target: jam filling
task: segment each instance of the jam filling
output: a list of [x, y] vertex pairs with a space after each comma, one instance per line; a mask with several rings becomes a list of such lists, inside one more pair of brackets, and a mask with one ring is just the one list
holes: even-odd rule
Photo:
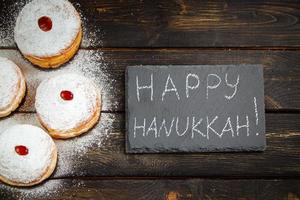
[[38, 19], [38, 23], [39, 27], [41, 30], [46, 32], [51, 30], [52, 28], [52, 21], [49, 17], [45, 16], [43, 16]]
[[73, 99], [73, 93], [72, 92], [67, 90], [63, 90], [62, 92], [61, 90], [60, 97], [64, 100], [69, 101]]
[[16, 153], [22, 156], [23, 156], [27, 155], [29, 151], [27, 147], [22, 145], [17, 145], [19, 146], [15, 146], [15, 149]]

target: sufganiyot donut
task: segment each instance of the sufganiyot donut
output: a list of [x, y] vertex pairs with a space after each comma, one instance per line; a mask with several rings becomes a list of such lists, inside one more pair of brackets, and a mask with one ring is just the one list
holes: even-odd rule
[[9, 128], [0, 134], [0, 180], [7, 184], [17, 186], [30, 186], [38, 184], [49, 177], [54, 171], [57, 161], [57, 148], [51, 137], [42, 129], [31, 125], [24, 124], [20, 125], [15, 125]]
[[55, 68], [71, 59], [78, 49], [82, 38], [81, 20], [78, 13], [72, 4], [66, 0], [33, 0], [33, 1], [24, 6], [24, 7], [17, 18], [14, 33], [15, 41], [19, 49], [26, 58], [34, 64], [44, 68]]
[[0, 117], [4, 117], [8, 115], [12, 112], [18, 107], [22, 100], [25, 95], [26, 89], [26, 84], [25, 79], [20, 69], [15, 63], [10, 60], [6, 58], [0, 57]]
[[47, 79], [41, 82], [37, 89], [35, 101], [35, 105], [39, 121], [48, 131], [51, 136], [55, 138], [59, 138], [63, 139], [77, 136], [87, 131], [95, 125], [100, 117], [101, 105], [101, 98], [100, 91], [96, 85], [89, 79], [80, 75], [71, 73], [73, 74], [62, 74]]

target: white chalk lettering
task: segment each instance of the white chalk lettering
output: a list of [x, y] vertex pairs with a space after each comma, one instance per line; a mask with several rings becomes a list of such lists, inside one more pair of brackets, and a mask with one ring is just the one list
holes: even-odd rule
[[236, 132], [237, 136], [239, 136], [239, 130], [242, 128], [246, 128], [247, 132], [247, 136], [249, 136], [249, 122], [248, 115], [246, 115], [246, 124], [244, 125], [240, 125], [239, 119], [239, 115], [237, 115], [237, 119]]
[[[165, 135], [168, 137], [172, 134], [172, 131], [176, 131], [175, 136], [187, 136], [193, 139], [199, 139], [199, 135], [209, 140], [212, 134], [214, 134], [221, 138], [226, 134], [231, 137], [242, 136], [244, 132], [248, 136], [250, 136], [250, 124], [248, 115], [243, 115], [242, 119], [241, 121], [241, 116], [237, 115], [234, 118], [236, 117], [236, 127], [234, 127], [233, 121], [233, 116], [228, 116], [222, 122], [218, 115], [212, 117], [206, 116], [198, 116], [190, 115], [192, 116], [183, 117], [173, 116], [168, 119], [163, 118], [160, 120], [158, 120], [157, 115], [150, 119], [145, 118], [138, 120], [138, 118], [134, 117], [134, 125], [133, 130], [134, 138], [139, 137], [153, 136], [154, 138], [158, 138]], [[219, 122], [224, 124], [224, 126], [220, 127]], [[204, 131], [206, 127], [206, 132]]]
[[[256, 98], [255, 96], [253, 102], [254, 100], [255, 117], [256, 117], [256, 125], [258, 125], [258, 119], [259, 121], [258, 117], [258, 113], [257, 106]], [[257, 131], [256, 135], [258, 136], [259, 134]]]
[[157, 128], [156, 117], [154, 117], [146, 133], [147, 137], [149, 134], [149, 132], [153, 131], [154, 133], [155, 138], [157, 138]]
[[195, 117], [193, 117], [192, 126], [192, 134], [191, 138], [193, 139], [194, 138], [195, 132], [200, 134], [204, 137], [206, 137], [206, 135], [204, 135], [198, 128], [197, 130], [197, 126], [198, 126], [202, 123], [203, 119], [201, 117], [200, 119], [196, 124], [195, 121]]
[[254, 97], [254, 101], [253, 99], [254, 103], [255, 113], [256, 121], [256, 125], [258, 125], [258, 113], [257, 106], [256, 97]]
[[[199, 87], [200, 81], [198, 75], [189, 73], [186, 77], [186, 97], [189, 98], [189, 90], [191, 90], [195, 89]], [[189, 85], [189, 78], [192, 77], [197, 81], [197, 84], [193, 85]]]
[[170, 127], [169, 126], [169, 131], [166, 126], [166, 121], [164, 118], [163, 121], [159, 129], [158, 133], [158, 137], [160, 137], [162, 129], [164, 128], [165, 132], [167, 137], [169, 137], [172, 130], [173, 124], [175, 119], [173, 116]]
[[134, 119], [134, 138], [136, 138], [136, 130], [138, 129], [142, 129], [143, 130], [142, 134], [143, 132], [143, 136], [145, 136], [145, 130], [146, 120], [144, 117], [143, 121], [143, 125], [138, 126], [137, 123], [136, 116]]
[[[175, 85], [169, 73], [165, 86], [165, 89], [163, 93], [162, 94], [162, 101], [164, 101], [164, 96], [165, 96], [167, 92], [175, 92], [177, 99], [180, 100], [180, 98], [176, 87], [175, 86]], [[171, 84], [172, 88], [168, 88], [169, 83]]]
[[218, 119], [218, 116], [214, 116], [216, 117], [210, 122], [209, 123], [209, 119], [207, 115], [207, 134], [206, 135], [208, 140], [209, 138], [209, 130], [211, 130], [216, 134], [219, 136], [220, 136], [218, 132], [211, 127], [211, 126], [215, 121], [216, 120]]
[[229, 96], [225, 95], [225, 98], [229, 100], [233, 98], [235, 95], [236, 94], [239, 82], [239, 74], [238, 76], [235, 84], [232, 84], [228, 83], [228, 77], [227, 79], [228, 75], [226, 72], [225, 77], [225, 79], [226, 85], [232, 88], [234, 88], [234, 90], [233, 94]]
[[[216, 74], [208, 74], [207, 79], [206, 95], [207, 100], [208, 98], [208, 93], [209, 89], [215, 89], [219, 86], [221, 82], [221, 78]], [[210, 77], [214, 77], [217, 78], [218, 81], [217, 84], [211, 85], [209, 83]]]
[[140, 90], [145, 89], [149, 89], [151, 90], [150, 97], [152, 102], [153, 100], [153, 74], [151, 74], [150, 79], [150, 85], [146, 85], [142, 86], [139, 85], [139, 79], [137, 75], [136, 78], [136, 87], [137, 99], [139, 103], [140, 101]]
[[179, 117], [177, 117], [176, 124], [176, 131], [178, 135], [178, 136], [182, 136], [187, 132], [189, 125], [189, 117], [187, 117], [186, 123], [186, 127], [184, 131], [185, 132], [179, 133], [178, 123], [179, 125]]
[[[225, 125], [222, 131], [221, 135], [222, 135], [226, 132], [231, 131], [231, 134], [233, 138], [234, 136], [234, 131], [231, 123], [231, 119], [232, 118], [228, 117]], [[228, 125], [228, 129], [227, 127]]]

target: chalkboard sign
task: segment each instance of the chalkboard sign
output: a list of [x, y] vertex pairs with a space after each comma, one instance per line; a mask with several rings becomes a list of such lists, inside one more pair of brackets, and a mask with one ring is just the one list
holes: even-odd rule
[[127, 68], [126, 77], [126, 149], [128, 153], [182, 152], [240, 151], [263, 151], [266, 145], [265, 132], [264, 97], [264, 90], [263, 69], [261, 65], [193, 65], [181, 66], [175, 65], [173, 66], [131, 66]]

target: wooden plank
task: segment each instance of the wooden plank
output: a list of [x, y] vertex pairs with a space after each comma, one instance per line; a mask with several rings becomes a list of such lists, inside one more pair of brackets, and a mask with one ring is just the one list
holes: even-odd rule
[[56, 70], [44, 70], [34, 67], [21, 56], [17, 50], [0, 50], [0, 56], [4, 56], [9, 58], [16, 62], [22, 69], [27, 79], [28, 90], [25, 102], [19, 110], [22, 111], [34, 111], [34, 99], [36, 87], [44, 78], [61, 73], [74, 72], [81, 73], [91, 78], [102, 88], [103, 99], [103, 111], [124, 111], [124, 105], [125, 101], [124, 94], [124, 73], [127, 66], [140, 64], [149, 65], [153, 64], [157, 65], [180, 64], [255, 64], [260, 63], [264, 65], [265, 88], [265, 97], [266, 109], [277, 110], [296, 109], [300, 110], [300, 64], [299, 60], [300, 56], [300, 51], [268, 51], [236, 50], [232, 51], [228, 50], [195, 50], [165, 49], [151, 50], [143, 49], [139, 50], [133, 49], [102, 49], [98, 50], [80, 50], [78, 54], [67, 64]]
[[[300, 26], [299, 22], [300, 6], [297, 0], [290, 1], [270, 0], [252, 0], [228, 2], [224, 1], [210, 1], [210, 2], [179, 0], [165, 1], [153, 0], [155, 1], [114, 1], [106, 0], [102, 1], [86, 0], [71, 0], [83, 17], [84, 39], [81, 47], [199, 47], [244, 47], [248, 46], [255, 47], [276, 47], [281, 46], [300, 47]], [[16, 17], [27, 0], [20, 0], [16, 2], [12, 0], [1, 1], [0, 10], [0, 47], [14, 47], [13, 32]]]
[[123, 73], [119, 73], [118, 70], [109, 69], [113, 64], [111, 60], [104, 60], [103, 52], [89, 51], [84, 50], [79, 52], [74, 59], [66, 65], [58, 69], [50, 70], [46, 70], [35, 67], [30, 63], [23, 58], [18, 51], [14, 50], [0, 50], [0, 56], [7, 57], [14, 61], [22, 70], [25, 76], [27, 84], [27, 92], [25, 100], [22, 105], [19, 109], [19, 111], [31, 112], [35, 111], [34, 102], [35, 95], [36, 89], [41, 81], [47, 78], [58, 74], [65, 73], [77, 73], [82, 74], [92, 79], [97, 84], [98, 84], [102, 92], [102, 109], [106, 111], [108, 110], [117, 111], [121, 110], [120, 102], [125, 98], [120, 95], [124, 93], [122, 90], [124, 84], [123, 77]]
[[[260, 153], [256, 152], [248, 153], [204, 153], [182, 154], [125, 154], [125, 126], [123, 113], [116, 114], [102, 113], [100, 123], [90, 132], [80, 137], [68, 140], [61, 140], [55, 141], [58, 147], [59, 157], [58, 166], [53, 177], [88, 176], [168, 176], [232, 177], [300, 177], [300, 119], [299, 114], [266, 114], [267, 142], [267, 148], [265, 152]], [[19, 113], [11, 116], [0, 121], [0, 132], [12, 125], [18, 123], [28, 123], [38, 125], [35, 114], [31, 113]]]
[[116, 180], [98, 180], [76, 179], [72, 180], [68, 179], [59, 179], [55, 180], [50, 180], [41, 185], [29, 189], [13, 188], [4, 185], [0, 185], [0, 198], [13, 200], [16, 199], [37, 199], [42, 200], [46, 199], [50, 200], [81, 199], [99, 199], [122, 200], [132, 199], [141, 200], [147, 200], [151, 199], [160, 200], [194, 200], [198, 199], [209, 200], [241, 199], [260, 200], [280, 200], [284, 199], [291, 200], [299, 200], [300, 196], [300, 180], [260, 180], [256, 179], [244, 180], [233, 180], [193, 179], [142, 179], [134, 180], [130, 179]]

